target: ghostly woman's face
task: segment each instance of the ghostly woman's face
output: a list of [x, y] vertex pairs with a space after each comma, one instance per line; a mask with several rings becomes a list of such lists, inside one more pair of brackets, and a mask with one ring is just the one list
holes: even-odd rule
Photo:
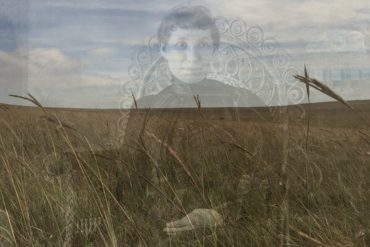
[[201, 81], [210, 73], [210, 64], [214, 49], [213, 43], [210, 30], [186, 29], [178, 28], [173, 31], [166, 45], [162, 46], [161, 49], [162, 56], [167, 60], [170, 71], [176, 78], [185, 83], [196, 83]]

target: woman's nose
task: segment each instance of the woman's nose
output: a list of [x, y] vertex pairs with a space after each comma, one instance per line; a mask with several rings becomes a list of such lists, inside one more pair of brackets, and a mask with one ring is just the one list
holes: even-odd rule
[[200, 59], [199, 52], [200, 51], [196, 51], [198, 50], [192, 46], [189, 46], [189, 49], [187, 51], [186, 57], [188, 61], [196, 61]]

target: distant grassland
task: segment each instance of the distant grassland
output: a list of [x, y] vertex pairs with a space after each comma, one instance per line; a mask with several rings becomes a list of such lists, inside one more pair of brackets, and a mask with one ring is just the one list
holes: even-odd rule
[[[276, 113], [281, 109], [260, 110], [265, 120], [260, 120], [248, 109], [239, 109], [230, 122], [219, 116], [223, 109], [201, 109], [202, 115], [196, 110], [182, 109], [181, 118], [174, 117], [179, 111], [167, 110], [159, 116], [155, 110], [149, 111], [150, 118], [145, 118], [145, 110], [137, 119], [132, 136], [141, 136], [138, 142], [126, 142], [121, 144], [117, 141], [120, 131], [117, 127], [117, 122], [122, 115], [118, 110], [47, 109], [51, 114], [56, 113], [60, 120], [77, 130], [72, 130], [43, 119], [44, 114], [40, 109], [32, 107], [1, 106], [0, 111], [0, 230], [1, 246], [157, 246], [159, 242], [164, 246], [279, 246], [283, 241], [293, 246], [370, 246], [370, 129], [350, 111], [337, 103], [321, 103], [303, 107], [310, 117], [310, 128], [306, 146], [307, 115], [301, 115], [302, 108], [290, 107], [288, 128], [284, 130], [284, 116]], [[169, 239], [162, 231], [166, 222], [180, 218], [187, 212], [200, 207], [214, 207], [230, 218], [214, 232], [195, 232]], [[370, 120], [370, 101], [360, 101], [351, 103], [365, 119]], [[240, 198], [242, 205], [223, 211], [222, 204]]]

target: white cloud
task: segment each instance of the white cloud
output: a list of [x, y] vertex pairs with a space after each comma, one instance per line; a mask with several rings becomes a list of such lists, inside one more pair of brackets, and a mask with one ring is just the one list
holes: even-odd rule
[[57, 1], [41, 0], [31, 0], [33, 6], [43, 6], [48, 5], [46, 6], [63, 7], [79, 8], [90, 9], [105, 9], [109, 8], [129, 10], [139, 10], [152, 11], [154, 10], [158, 12], [161, 11], [168, 11], [169, 6], [173, 5], [173, 1], [169, 0], [162, 1], [154, 0], [149, 1], [145, 0], [128, 1], [114, 0], [78, 0], [80, 1], [72, 0]]
[[344, 52], [348, 51], [359, 52], [366, 52], [367, 48], [366, 40], [367, 38], [364, 33], [357, 31], [349, 31], [343, 30], [345, 31], [336, 31], [328, 32], [324, 33], [321, 37], [317, 37], [316, 41], [306, 46], [306, 52]]
[[242, 0], [236, 0], [230, 1], [218, 0], [216, 4], [211, 4], [217, 12], [217, 14], [223, 15], [236, 16], [254, 23], [262, 25], [273, 24], [277, 25], [284, 24], [284, 27], [303, 26], [307, 24], [320, 24], [335, 23], [357, 17], [357, 9], [368, 6], [368, 0], [356, 0], [350, 1], [342, 0], [338, 1], [320, 0], [305, 1], [285, 0], [280, 1], [266, 0], [250, 0], [246, 1]]
[[351, 1], [341, 0], [336, 1], [324, 0], [283, 0], [279, 1], [269, 0], [234, 0], [230, 1], [218, 0], [216, 1], [209, 1], [212, 11], [217, 15], [224, 16], [230, 18], [236, 17], [244, 20], [248, 26], [252, 26], [257, 25], [262, 27], [266, 35], [275, 37], [279, 43], [301, 41], [299, 42], [313, 41], [324, 32], [334, 29], [350, 28], [356, 31], [359, 27], [359, 22], [370, 21], [370, 15], [358, 16], [358, 9], [365, 8], [369, 5], [368, 0], [355, 0]]
[[11, 52], [5, 52], [0, 50], [0, 62], [3, 66], [0, 67], [6, 66], [14, 66], [14, 68], [19, 69], [25, 69], [26, 64], [25, 63], [21, 56], [17, 51], [15, 52], [9, 53]]
[[19, 95], [23, 94], [26, 90], [27, 86], [28, 74], [28, 65], [26, 61], [21, 57], [18, 51], [12, 52], [5, 52], [0, 50], [0, 102], [9, 103], [13, 104], [14, 103], [25, 103], [21, 101], [14, 98], [9, 97], [9, 94], [14, 94]]
[[0, 102], [5, 102], [12, 103], [9, 99], [8, 94], [16, 94], [23, 95], [27, 92], [29, 92], [39, 99], [41, 103], [47, 106], [80, 107], [117, 107], [119, 103], [119, 93], [123, 79], [101, 74], [86, 73], [84, 65], [89, 63], [68, 56], [58, 49], [54, 48], [35, 48], [37, 49], [23, 50], [18, 50], [15, 52], [8, 52], [0, 51], [0, 80], [2, 88], [0, 98]]
[[113, 52], [114, 50], [110, 48], [104, 47], [105, 48], [100, 48], [94, 49], [90, 52], [94, 55], [93, 56], [101, 58], [101, 57], [105, 57], [110, 56]]
[[[122, 81], [120, 78], [114, 78], [108, 75], [92, 73], [85, 70], [85, 66], [89, 66], [89, 61], [82, 61], [67, 56], [58, 49], [36, 49], [29, 51], [32, 57], [29, 61], [32, 67], [37, 69], [30, 72], [29, 79], [29, 90], [42, 100], [46, 104], [54, 104], [56, 103], [60, 106], [87, 107], [101, 107], [98, 102], [105, 97], [105, 102], [111, 102], [111, 107], [116, 107], [118, 103], [116, 97], [118, 94]], [[108, 49], [103, 49], [98, 52], [100, 54], [104, 53], [107, 54]], [[105, 103], [104, 107], [109, 107], [109, 104]]]
[[57, 48], [37, 48], [29, 51], [29, 63], [32, 69], [31, 73], [41, 73], [45, 72], [50, 73], [65, 73], [70, 72], [76, 69], [81, 69], [83, 66], [82, 62], [68, 57], [64, 54]]

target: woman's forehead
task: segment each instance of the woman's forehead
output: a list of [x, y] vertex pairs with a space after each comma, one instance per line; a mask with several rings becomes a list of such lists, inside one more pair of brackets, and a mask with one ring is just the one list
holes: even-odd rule
[[172, 32], [170, 37], [169, 38], [169, 42], [179, 40], [200, 40], [207, 39], [211, 40], [212, 39], [211, 35], [211, 31], [209, 29], [205, 30], [197, 29], [190, 29], [178, 28], [173, 31]]

